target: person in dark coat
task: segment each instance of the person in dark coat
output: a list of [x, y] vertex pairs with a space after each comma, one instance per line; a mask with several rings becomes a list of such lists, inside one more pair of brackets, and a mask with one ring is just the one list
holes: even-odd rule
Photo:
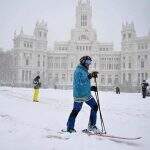
[[120, 94], [120, 88], [118, 87], [116, 87], [116, 94]]
[[149, 85], [144, 79], [141, 85], [142, 85], [142, 94], [143, 98], [146, 98], [147, 88]]
[[39, 91], [40, 93], [39, 88], [41, 87], [40, 76], [39, 75], [35, 77], [33, 81], [34, 91], [33, 98], [33, 102], [39, 102]]

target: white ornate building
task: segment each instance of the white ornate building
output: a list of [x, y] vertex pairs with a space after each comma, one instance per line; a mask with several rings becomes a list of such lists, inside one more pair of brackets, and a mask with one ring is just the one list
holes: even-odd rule
[[31, 86], [33, 78], [38, 74], [42, 75], [43, 84], [45, 79], [46, 82], [47, 63], [47, 32], [48, 34], [47, 24], [43, 21], [41, 22], [37, 22], [36, 26], [35, 27], [34, 32], [32, 36], [25, 35], [22, 28], [19, 35], [16, 35], [16, 33], [14, 33], [14, 44], [13, 53], [14, 59], [13, 68], [14, 70], [13, 79], [15, 83], [15, 85], [20, 86]]
[[137, 37], [133, 22], [129, 24], [127, 23], [122, 25], [122, 29], [121, 34], [122, 34], [121, 51], [114, 50], [113, 43], [103, 43], [97, 40], [97, 35], [95, 31], [92, 26], [92, 8], [90, 0], [78, 0], [78, 3], [76, 7], [76, 21], [75, 28], [71, 30], [71, 37], [70, 41], [60, 42], [55, 42], [54, 49], [48, 51], [47, 44], [47, 35], [48, 31], [46, 23], [44, 21], [40, 22], [37, 22], [34, 32], [32, 36], [25, 35], [22, 29], [19, 35], [14, 34], [14, 44], [13, 53], [14, 57], [13, 74], [13, 78], [15, 85], [20, 86], [31, 86], [33, 77], [38, 74], [41, 76], [42, 82], [45, 86], [56, 88], [60, 88], [67, 89], [72, 87], [73, 73], [76, 66], [79, 62], [80, 57], [84, 55], [89, 55], [93, 60], [90, 70], [95, 70], [99, 71], [98, 82], [99, 88], [103, 90], [112, 89], [115, 85], [120, 86], [124, 90], [137, 90], [138, 87], [143, 79], [147, 79], [150, 78], [150, 33], [146, 36], [142, 37]]

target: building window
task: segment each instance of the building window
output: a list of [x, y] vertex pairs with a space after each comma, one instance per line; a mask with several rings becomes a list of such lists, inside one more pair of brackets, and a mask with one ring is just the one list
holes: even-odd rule
[[29, 63], [29, 60], [27, 58], [26, 60], [26, 64], [28, 67]]
[[37, 66], [40, 67], [40, 62], [39, 60]]
[[111, 64], [109, 64], [109, 70], [111, 70]]
[[148, 59], [148, 55], [145, 55], [145, 59]]
[[42, 35], [42, 32], [40, 30], [39, 32], [39, 37], [43, 36]]
[[59, 81], [58, 80], [58, 74], [55, 74], [55, 80]]
[[78, 39], [83, 40], [88, 40], [88, 37], [85, 35], [80, 35], [82, 36]]
[[127, 38], [126, 37], [126, 34], [123, 34], [123, 39]]
[[131, 63], [129, 63], [129, 68], [131, 68]]
[[83, 14], [81, 16], [81, 26], [87, 26], [87, 15]]
[[64, 74], [62, 74], [62, 80], [65, 81], [66, 79], [66, 75]]
[[29, 80], [31, 80], [31, 71], [29, 71]]
[[89, 46], [89, 50], [91, 50], [91, 48], [93, 47]]
[[45, 60], [46, 56], [44, 54], [43, 59], [43, 67], [45, 67]]
[[120, 66], [119, 68], [119, 64], [116, 64], [116, 69], [119, 70]]
[[101, 83], [104, 84], [105, 84], [105, 80], [104, 75], [101, 75]]
[[48, 76], [49, 79], [52, 79], [53, 77], [51, 73], [49, 73]]
[[112, 84], [112, 80], [111, 75], [108, 75], [108, 84]]
[[149, 79], [148, 78], [148, 73], [145, 73], [145, 80]]
[[141, 73], [142, 81], [144, 80], [144, 73]]
[[128, 36], [128, 38], [131, 38], [131, 33], [129, 33]]
[[86, 46], [86, 50], [88, 50], [88, 46]]
[[140, 44], [138, 44], [138, 50], [140, 50]]
[[25, 81], [28, 81], [28, 71], [26, 71], [25, 77]]
[[118, 75], [115, 75], [115, 77], [114, 84], [118, 84], [119, 83], [119, 79]]
[[123, 83], [125, 83], [126, 78], [125, 77], [125, 73], [123, 73]]
[[49, 68], [53, 68], [53, 57], [48, 57], [48, 66]]
[[80, 46], [80, 50], [82, 50], [82, 46]]
[[71, 62], [71, 68], [73, 68], [73, 62]]
[[138, 82], [140, 85], [140, 73], [138, 73]]
[[71, 83], [73, 80], [73, 75], [71, 73], [70, 78]]
[[25, 72], [26, 71], [22, 70], [22, 80], [24, 83], [24, 76]]
[[144, 61], [141, 61], [141, 68], [144, 68]]
[[38, 59], [37, 66], [40, 67], [40, 55], [38, 55]]
[[128, 82], [131, 83], [131, 73], [128, 73]]
[[125, 68], [125, 63], [123, 63], [123, 68]]
[[145, 49], [148, 49], [148, 45], [146, 43], [145, 45]]

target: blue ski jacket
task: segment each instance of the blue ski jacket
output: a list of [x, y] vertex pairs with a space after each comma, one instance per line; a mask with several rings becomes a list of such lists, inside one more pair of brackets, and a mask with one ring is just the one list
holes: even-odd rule
[[88, 100], [88, 99], [91, 95], [91, 88], [90, 90], [91, 86], [90, 79], [88, 77], [88, 69], [82, 65], [80, 63], [76, 68], [75, 72], [74, 73], [73, 89], [73, 96], [75, 101], [78, 102], [83, 102]]

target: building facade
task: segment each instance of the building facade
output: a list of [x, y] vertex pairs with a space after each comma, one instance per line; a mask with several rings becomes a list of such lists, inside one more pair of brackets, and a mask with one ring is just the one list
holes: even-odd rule
[[64, 89], [68, 89], [72, 88], [73, 73], [76, 66], [79, 62], [80, 57], [87, 55], [91, 57], [93, 61], [92, 65], [90, 69], [91, 71], [95, 70], [99, 71], [98, 80], [98, 85], [101, 90], [112, 90], [116, 86], [120, 86], [122, 90], [127, 91], [137, 91], [139, 86], [143, 79], [147, 79], [150, 78], [150, 33], [142, 37], [137, 37], [135, 29], [133, 23], [127, 23], [122, 25], [121, 36], [122, 34], [121, 51], [114, 50], [113, 43], [103, 43], [97, 40], [97, 36], [96, 31], [92, 26], [92, 8], [90, 0], [78, 0], [76, 8], [76, 21], [75, 28], [71, 30], [71, 38], [69, 41], [57, 42], [54, 43], [54, 48], [50, 50], [47, 47], [47, 36], [48, 32], [47, 25], [44, 21], [40, 22], [37, 22], [32, 36], [24, 35], [23, 28], [18, 36], [15, 32], [14, 35], [14, 47], [12, 51], [13, 59], [13, 69], [12, 78], [16, 86], [31, 86], [33, 78], [38, 74], [40, 75], [44, 87], [59, 88]]
[[18, 34], [14, 33], [14, 41], [13, 56], [14, 60], [13, 67], [13, 79], [15, 83], [16, 86], [24, 86], [28, 87], [32, 86], [32, 81], [34, 77], [38, 74], [40, 74], [43, 84], [46, 79], [47, 65], [47, 32], [48, 34], [47, 24], [43, 21], [41, 22], [37, 22], [35, 27], [34, 32], [32, 36], [26, 35], [24, 34], [23, 29], [21, 29], [20, 34], [16, 35]]
[[138, 90], [143, 79], [148, 79], [150, 76], [150, 62], [149, 64], [150, 56], [150, 33], [146, 36], [142, 37], [137, 37], [135, 29], [133, 23], [127, 23], [122, 25], [122, 29], [121, 33], [122, 37], [121, 47], [121, 51], [114, 50], [113, 43], [102, 43], [99, 41], [97, 41], [97, 36], [96, 32], [92, 27], [92, 8], [89, 0], [83, 1], [79, 0], [76, 9], [76, 23], [75, 28], [71, 30], [71, 37], [70, 41], [66, 42], [59, 42], [55, 43], [54, 50], [48, 53], [48, 77], [49, 85], [54, 86], [61, 88], [67, 88], [72, 87], [73, 72], [76, 66], [79, 62], [80, 57], [84, 55], [88, 55], [92, 57], [93, 61], [92, 68], [91, 66], [90, 70], [98, 70], [99, 72], [98, 85], [101, 90], [112, 90], [114, 86], [120, 86], [122, 90], [127, 91], [134, 91]]
[[6, 86], [4, 85], [10, 86], [14, 85], [13, 84], [12, 76], [13, 72], [12, 68], [13, 58], [11, 51], [6, 51], [5, 49], [5, 51], [2, 49], [0, 49], [0, 86]]

